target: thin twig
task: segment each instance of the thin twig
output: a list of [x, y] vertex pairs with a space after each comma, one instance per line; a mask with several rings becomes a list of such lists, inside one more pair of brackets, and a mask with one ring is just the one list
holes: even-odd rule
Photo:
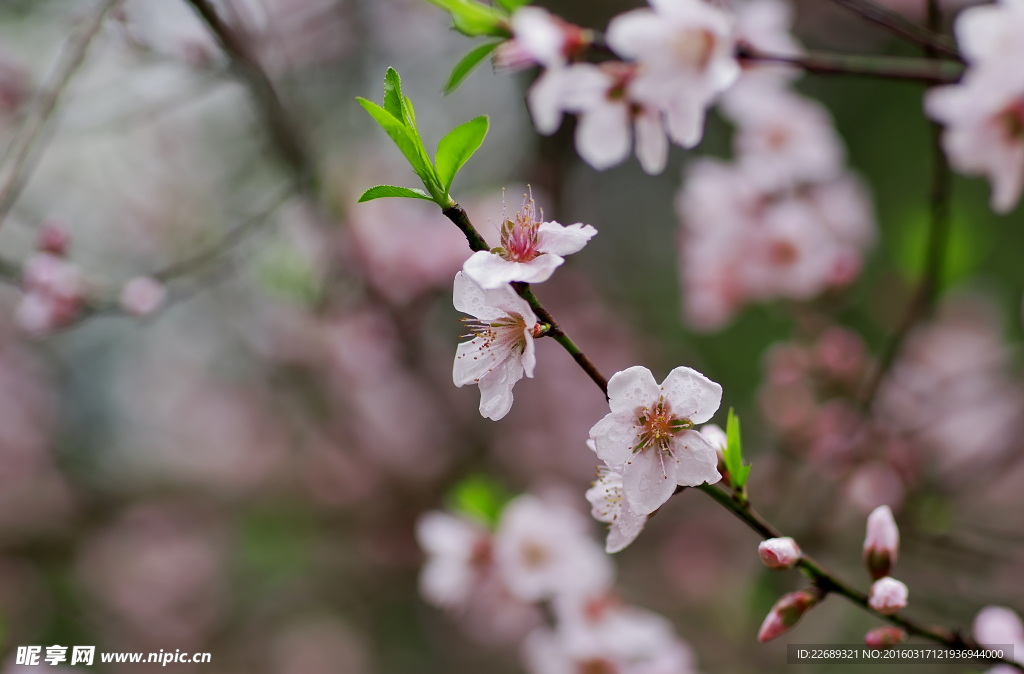
[[267, 74], [250, 51], [241, 35], [225, 22], [208, 0], [189, 0], [189, 2], [215, 35], [223, 48], [230, 58], [232, 65], [241, 77], [248, 83], [269, 128], [275, 145], [284, 160], [289, 164], [297, 179], [299, 188], [308, 192], [312, 190], [315, 173], [315, 165], [288, 112], [284, 107]]
[[153, 278], [165, 283], [177, 278], [190, 274], [207, 266], [235, 247], [259, 226], [263, 223], [287, 200], [293, 191], [289, 188], [283, 188], [280, 193], [270, 200], [266, 206], [230, 230], [215, 244], [193, 256], [170, 265], [159, 271], [152, 274]]
[[[952, 631], [939, 628], [928, 628], [898, 614], [884, 615], [871, 608], [868, 602], [868, 596], [828, 570], [809, 556], [802, 555], [797, 565], [811, 580], [816, 586], [825, 591], [840, 595], [876, 617], [904, 629], [908, 633], [959, 650], [976, 646]], [[765, 539], [781, 537], [783, 535], [756, 513], [751, 507], [748, 501], [729, 494], [713, 485], [703, 484], [698, 488], [726, 508]], [[1002, 658], [992, 660], [1012, 666], [1024, 671], [1024, 665]]]
[[72, 77], [84, 61], [89, 45], [102, 26], [106, 14], [121, 0], [104, 0], [82, 28], [69, 37], [62, 49], [56, 66], [47, 83], [42, 87], [34, 100], [27, 118], [7, 153], [10, 159], [5, 165], [0, 183], [0, 225], [7, 216], [20, 195], [32, 170], [33, 152], [61, 97]]
[[959, 80], [963, 72], [963, 66], [955, 62], [915, 58], [848, 55], [825, 52], [807, 52], [798, 56], [772, 54], [756, 50], [748, 45], [739, 44], [735, 52], [740, 61], [779, 63], [788, 64], [812, 73], [836, 75], [862, 76], [920, 82], [928, 84], [949, 84]]
[[897, 12], [876, 3], [871, 0], [832, 0], [838, 4], [856, 13], [871, 22], [875, 23], [908, 40], [916, 43], [935, 53], [958, 60], [962, 60], [954, 42], [938, 32], [941, 27], [931, 22], [927, 29], [915, 23]]
[[[861, 406], [865, 410], [869, 409], [881, 385], [892, 366], [899, 351], [908, 334], [917, 323], [932, 312], [941, 281], [950, 227], [950, 203], [951, 171], [942, 146], [942, 126], [935, 122], [930, 122], [932, 166], [929, 200], [930, 224], [926, 254], [921, 279], [911, 299], [899, 324], [885, 346], [876, 366], [871, 373], [860, 397]], [[936, 0], [929, 0], [929, 25], [937, 29], [941, 24], [941, 15]], [[938, 63], [938, 51], [928, 46], [925, 53], [932, 62]]]

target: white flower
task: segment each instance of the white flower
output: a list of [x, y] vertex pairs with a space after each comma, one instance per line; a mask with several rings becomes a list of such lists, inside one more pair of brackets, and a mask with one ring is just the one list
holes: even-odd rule
[[609, 558], [599, 549], [587, 532], [586, 520], [577, 512], [567, 507], [546, 503], [533, 495], [522, 495], [509, 503], [502, 514], [495, 536], [494, 549], [495, 561], [505, 583], [514, 596], [525, 601], [537, 601], [550, 598], [560, 594], [589, 594], [608, 587], [612, 581], [613, 571]]
[[427, 601], [439, 607], [450, 608], [460, 607], [466, 604], [483, 570], [491, 561], [491, 542], [488, 534], [481, 526], [467, 519], [435, 511], [422, 514], [416, 524], [416, 538], [427, 557], [420, 575], [420, 591]]
[[930, 117], [945, 125], [943, 145], [952, 166], [963, 174], [987, 176], [992, 186], [991, 208], [1000, 213], [1010, 212], [1019, 201], [1024, 185], [1024, 71], [1018, 66], [1024, 59], [1024, 42], [1020, 38], [1024, 28], [1024, 4], [1018, 0], [1003, 0], [994, 4], [966, 9], [957, 18], [955, 25], [956, 39], [970, 66], [960, 84], [932, 89], [925, 98], [925, 108]]
[[868, 517], [863, 552], [865, 562], [873, 578], [887, 576], [897, 559], [899, 543], [899, 531], [891, 510], [889, 506], [883, 505], [876, 508]]
[[870, 608], [884, 615], [890, 615], [895, 613], [906, 606], [908, 602], [908, 588], [904, 583], [890, 577], [884, 577], [875, 581], [870, 588], [868, 604]]
[[542, 222], [533, 199], [529, 198], [512, 220], [505, 220], [502, 226], [500, 247], [474, 253], [464, 264], [463, 273], [485, 290], [492, 290], [513, 282], [539, 283], [548, 280], [556, 268], [564, 263], [564, 256], [578, 252], [597, 232], [593, 226], [577, 223], [567, 227], [555, 222]]
[[496, 68], [507, 69], [520, 69], [536, 64], [551, 68], [565, 65], [567, 61], [567, 50], [572, 44], [573, 34], [582, 31], [542, 8], [533, 6], [526, 6], [517, 10], [512, 16], [510, 21], [513, 37], [500, 44], [495, 51], [493, 60]]
[[783, 570], [792, 568], [799, 561], [801, 554], [799, 547], [793, 539], [789, 537], [773, 538], [760, 542], [758, 550], [760, 559], [769, 569]]
[[665, 112], [669, 136], [677, 143], [687, 148], [695, 146], [701, 139], [706, 111], [718, 95], [734, 83], [739, 74], [739, 67], [734, 57], [733, 18], [728, 12], [701, 0], [652, 0], [652, 9], [637, 9], [618, 16], [610, 22], [607, 33], [608, 44], [621, 56], [639, 61], [639, 70], [629, 86], [630, 97], [638, 102]]
[[513, 403], [512, 387], [525, 375], [532, 378], [536, 362], [534, 340], [534, 332], [538, 320], [529, 305], [508, 285], [486, 291], [461, 272], [455, 276], [453, 298], [455, 308], [474, 317], [475, 320], [465, 319], [474, 338], [458, 346], [453, 368], [453, 382], [458, 387], [473, 383], [478, 384], [481, 396], [480, 412], [486, 419], [499, 420], [507, 414]]
[[600, 470], [598, 479], [586, 493], [586, 498], [592, 507], [591, 513], [595, 520], [609, 524], [609, 530], [606, 542], [606, 552], [613, 553], [620, 551], [629, 545], [641, 532], [647, 520], [647, 515], [638, 515], [634, 513], [624, 496], [622, 475], [604, 465]]
[[160, 282], [151, 277], [137, 277], [130, 280], [124, 287], [120, 296], [120, 304], [124, 311], [135, 316], [146, 316], [157, 310], [163, 303], [166, 297], [166, 289]]
[[708, 421], [721, 404], [722, 388], [695, 370], [683, 366], [672, 370], [660, 387], [647, 367], [635, 366], [614, 374], [608, 386], [610, 412], [590, 430], [590, 437], [595, 441], [598, 457], [614, 468], [621, 469], [626, 500], [635, 515], [647, 515], [665, 503], [678, 485], [695, 486], [705, 482], [714, 483], [720, 479], [715, 450], [701, 434], [693, 429], [694, 425]]
[[645, 173], [656, 174], [664, 170], [668, 153], [668, 144], [659, 108], [637, 100], [631, 96], [631, 83], [636, 73], [636, 66], [618, 62], [605, 62], [599, 66], [585, 63], [572, 64], [559, 77], [558, 87], [546, 92], [547, 104], [580, 114], [575, 133], [576, 148], [581, 157], [596, 170], [603, 170], [619, 164], [629, 156], [632, 136], [635, 132], [635, 153]]
[[599, 623], [588, 625], [578, 623], [560, 624], [557, 629], [541, 628], [533, 632], [524, 643], [523, 656], [525, 668], [532, 674], [579, 674], [583, 673], [618, 674], [689, 674], [696, 671], [693, 654], [687, 645], [674, 634], [671, 624], [662, 616], [642, 609], [627, 607], [613, 610]]
[[995, 212], [1006, 213], [1013, 209], [1019, 200], [1024, 186], [1024, 87], [1010, 88], [1006, 83], [969, 71], [960, 84], [933, 89], [926, 95], [925, 106], [928, 115], [946, 127], [942, 139], [943, 147], [954, 169], [968, 175], [986, 175], [992, 187], [991, 207]]
[[590, 42], [591, 36], [589, 32], [567, 22], [540, 7], [526, 6], [517, 10], [510, 19], [513, 37], [500, 44], [494, 52], [493, 62], [496, 69], [518, 70], [537, 64], [546, 68], [535, 81], [527, 95], [528, 106], [538, 132], [546, 136], [555, 132], [560, 124], [562, 113], [558, 97], [563, 85], [563, 74], [569, 56]]

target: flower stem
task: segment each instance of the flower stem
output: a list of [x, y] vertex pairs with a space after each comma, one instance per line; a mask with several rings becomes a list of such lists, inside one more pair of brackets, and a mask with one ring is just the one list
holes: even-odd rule
[[[928, 628], [897, 614], [884, 615], [870, 608], [867, 595], [830, 572], [809, 556], [803, 555], [796, 566], [821, 590], [840, 595], [880, 619], [902, 628], [910, 634], [918, 636], [954, 649], [965, 649], [976, 645], [954, 632], [941, 628]], [[765, 539], [782, 537], [781, 533], [756, 513], [747, 500], [742, 500], [712, 485], [702, 484], [698, 488], [726, 508]], [[998, 659], [999, 662], [1013, 666], [1024, 671], [1024, 665], [1005, 659]]]
[[955, 62], [915, 58], [849, 55], [824, 52], [810, 52], [797, 56], [780, 55], [758, 51], [748, 45], [737, 45], [736, 55], [741, 61], [782, 63], [795, 66], [811, 73], [876, 77], [934, 84], [945, 84], [957, 82], [963, 73], [962, 65]]
[[590, 360], [555, 321], [553, 317], [541, 304], [534, 294], [528, 283], [512, 283], [513, 286], [521, 297], [526, 300], [542, 322], [546, 323], [550, 326], [547, 335], [555, 339], [574, 359], [577, 363], [604, 393], [607, 399], [607, 380]]
[[458, 203], [454, 203], [453, 205], [442, 210], [443, 214], [457, 226], [463, 232], [472, 251], [476, 252], [490, 250], [489, 246], [470, 221], [466, 212]]

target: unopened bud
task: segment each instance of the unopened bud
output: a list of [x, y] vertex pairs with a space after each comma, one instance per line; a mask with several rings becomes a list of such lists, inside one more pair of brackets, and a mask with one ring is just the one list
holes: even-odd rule
[[884, 505], [875, 509], [868, 517], [866, 535], [863, 552], [865, 563], [872, 578], [876, 580], [888, 576], [897, 559], [899, 543], [899, 531], [890, 508]]
[[898, 644], [906, 640], [908, 636], [906, 632], [902, 629], [894, 626], [886, 626], [872, 629], [864, 636], [864, 643], [869, 646], [879, 647]]
[[724, 452], [727, 447], [727, 434], [720, 427], [715, 424], [706, 424], [699, 429], [700, 433], [716, 451], [718, 462], [717, 468], [719, 473], [728, 480], [727, 472], [724, 460]]
[[884, 615], [890, 615], [895, 613], [906, 606], [908, 601], [908, 587], [903, 583], [890, 577], [884, 577], [875, 581], [870, 589], [868, 604], [874, 610]]
[[823, 598], [823, 593], [814, 587], [787, 594], [778, 600], [766, 617], [758, 633], [758, 641], [763, 643], [779, 637], [789, 631], [809, 609], [815, 606]]
[[58, 256], [64, 256], [70, 241], [70, 237], [66, 223], [62, 220], [55, 218], [50, 218], [41, 224], [38, 236], [37, 247], [40, 251], [48, 252]]
[[166, 289], [157, 280], [150, 277], [136, 277], [128, 282], [123, 288], [120, 298], [121, 307], [128, 313], [137, 316], [145, 316], [150, 314], [160, 307], [166, 296]]
[[758, 550], [761, 561], [770, 569], [782, 570], [791, 569], [799, 560], [802, 553], [793, 538], [785, 537], [783, 538], [774, 538], [763, 541], [759, 544]]

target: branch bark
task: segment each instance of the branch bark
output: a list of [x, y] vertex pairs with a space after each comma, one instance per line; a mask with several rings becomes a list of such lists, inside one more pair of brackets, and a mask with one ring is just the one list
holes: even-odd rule
[[[977, 646], [950, 630], [923, 626], [898, 614], [886, 615], [879, 613], [871, 608], [868, 603], [868, 596], [831, 572], [808, 555], [802, 555], [797, 567], [818, 587], [824, 591], [839, 595], [880, 619], [903, 629], [909, 634], [924, 638], [952, 649], [965, 649]], [[704, 484], [698, 488], [728, 510], [765, 539], [782, 537], [782, 534], [761, 517], [753, 510], [748, 501], [739, 499], [712, 485]], [[1024, 672], [1024, 665], [1004, 658], [993, 661], [1012, 666]]]
[[799, 56], [790, 56], [760, 52], [749, 45], [737, 45], [736, 55], [740, 61], [789, 64], [811, 73], [837, 75], [861, 76], [936, 84], [948, 84], [957, 82], [963, 74], [963, 66], [956, 62], [914, 58], [848, 55], [825, 52], [808, 52]]
[[99, 31], [108, 12], [118, 4], [121, 0], [104, 0], [81, 28], [68, 38], [61, 51], [56, 67], [33, 101], [26, 120], [7, 153], [11, 160], [5, 165], [0, 182], [0, 226], [10, 212], [21, 193], [33, 168], [33, 160], [39, 155], [35, 151], [40, 138], [70, 81], [84, 61], [90, 44]]
[[897, 35], [922, 46], [933, 53], [961, 61], [963, 60], [952, 40], [939, 33], [939, 26], [932, 23], [926, 28], [911, 21], [899, 13], [869, 0], [832, 0], [839, 5], [856, 13], [867, 20], [883, 27]]

